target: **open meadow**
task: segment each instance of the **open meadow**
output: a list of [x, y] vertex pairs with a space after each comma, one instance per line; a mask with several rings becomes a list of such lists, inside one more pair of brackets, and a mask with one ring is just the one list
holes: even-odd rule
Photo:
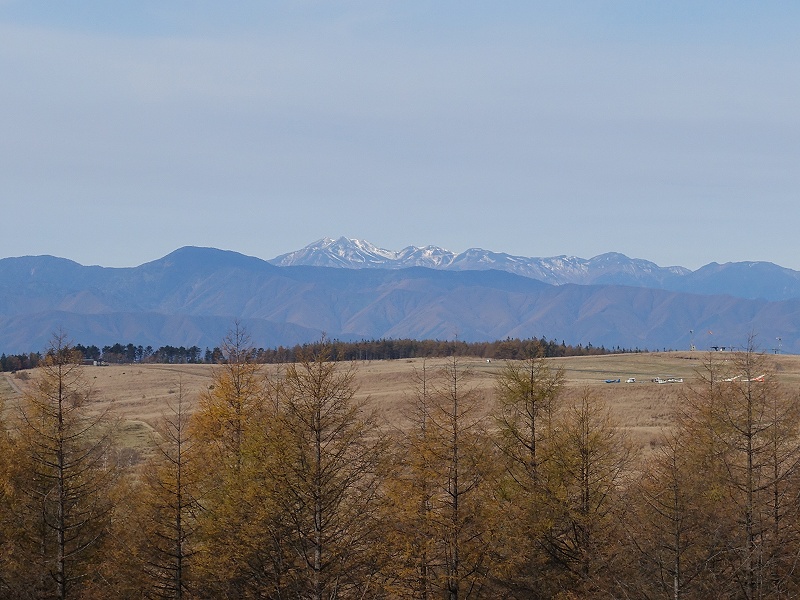
[[[697, 377], [696, 371], [708, 357], [725, 360], [730, 354], [697, 351], [602, 355], [548, 359], [553, 366], [563, 368], [566, 376], [565, 398], [576, 398], [588, 388], [611, 410], [618, 424], [627, 431], [638, 445], [654, 444], [664, 427], [669, 426], [671, 409]], [[120, 365], [82, 367], [93, 390], [93, 402], [97, 412], [104, 411], [122, 420], [122, 440], [125, 445], [139, 446], [148, 444], [151, 429], [168, 409], [168, 404], [181, 394], [191, 407], [195, 406], [200, 395], [211, 383], [213, 365], [124, 364]], [[378, 410], [387, 426], [401, 425], [404, 407], [414, 392], [413, 375], [425, 366], [431, 376], [449, 359], [401, 359], [397, 360], [363, 361], [355, 363], [358, 398], [367, 398]], [[460, 365], [470, 369], [469, 388], [482, 395], [487, 412], [491, 409], [496, 376], [506, 362], [465, 357], [458, 359]], [[792, 390], [800, 391], [800, 355], [769, 355], [766, 360], [778, 379]], [[0, 394], [7, 411], [12, 411], [24, 388], [34, 381], [36, 370], [2, 374], [0, 378]], [[264, 365], [265, 372], [274, 377], [282, 367], [278, 365]], [[653, 378], [682, 379], [682, 383], [657, 384]], [[625, 383], [632, 377], [636, 383]]]

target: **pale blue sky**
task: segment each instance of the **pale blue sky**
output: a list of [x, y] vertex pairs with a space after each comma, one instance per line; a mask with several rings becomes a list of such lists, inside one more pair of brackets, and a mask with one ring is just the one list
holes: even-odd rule
[[576, 255], [586, 258], [612, 250], [659, 263], [695, 268], [712, 261], [766, 260], [799, 270], [800, 110], [800, 5], [794, 2], [612, 1], [577, 2], [325, 1], [64, 2], [0, 0], [0, 257], [50, 253], [86, 264], [130, 266], [153, 260], [183, 245], [215, 246], [265, 258], [295, 250], [322, 237], [355, 236], [388, 249], [433, 244], [458, 252], [476, 246], [526, 256]]

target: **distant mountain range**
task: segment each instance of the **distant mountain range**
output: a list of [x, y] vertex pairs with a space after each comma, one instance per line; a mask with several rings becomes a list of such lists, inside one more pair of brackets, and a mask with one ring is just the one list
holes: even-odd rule
[[49, 256], [0, 259], [0, 352], [13, 353], [44, 349], [53, 331], [63, 329], [75, 343], [104, 345], [114, 343], [214, 347], [237, 319], [246, 326], [256, 346], [272, 347], [316, 340], [323, 334], [337, 339], [409, 338], [459, 339], [470, 341], [539, 337], [575, 344], [628, 348], [652, 349], [743, 345], [752, 332], [765, 350], [780, 346], [784, 352], [800, 353], [800, 273], [767, 262], [711, 264], [695, 271], [679, 267], [665, 267], [611, 252], [588, 260], [572, 257], [524, 258], [474, 248], [458, 255], [436, 247], [410, 247], [398, 252], [383, 250], [363, 241], [342, 238], [321, 240], [303, 249], [268, 261], [229, 251], [191, 247], [182, 248], [158, 260], [128, 269], [88, 266]]
[[661, 267], [650, 261], [630, 258], [620, 253], [607, 253], [588, 259], [571, 256], [560, 256], [543, 258], [515, 256], [476, 248], [469, 249], [459, 254], [434, 246], [419, 247], [409, 246], [400, 251], [385, 250], [365, 241], [342, 237], [322, 239], [300, 250], [279, 256], [267, 262], [277, 266], [318, 266], [322, 267], [394, 269], [417, 267], [456, 271], [497, 269], [555, 285], [571, 284], [624, 285], [700, 294], [728, 294], [743, 298], [777, 300], [800, 298], [800, 272], [785, 268], [766, 262], [711, 263], [695, 271], [679, 266]]

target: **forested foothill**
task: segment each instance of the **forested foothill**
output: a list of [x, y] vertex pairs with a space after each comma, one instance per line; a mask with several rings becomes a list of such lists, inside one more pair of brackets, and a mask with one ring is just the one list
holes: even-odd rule
[[21, 396], [0, 412], [0, 598], [157, 598], [374, 599], [789, 598], [800, 596], [800, 408], [797, 391], [781, 383], [768, 356], [754, 351], [702, 354], [692, 379], [672, 388], [680, 396], [659, 436], [648, 444], [635, 443], [592, 387], [569, 388], [560, 362], [543, 357], [540, 347], [497, 366], [491, 389], [479, 388], [463, 356], [415, 363], [401, 418], [387, 424], [373, 404], [356, 393], [357, 360], [332, 360], [332, 344], [309, 345], [293, 361], [272, 369], [259, 362], [246, 333], [236, 326], [220, 346], [221, 356], [199, 398], [189, 398], [179, 378], [153, 430], [148, 452], [132, 460], [125, 454], [120, 422], [95, 399], [85, 356], [59, 334], [21, 385]]

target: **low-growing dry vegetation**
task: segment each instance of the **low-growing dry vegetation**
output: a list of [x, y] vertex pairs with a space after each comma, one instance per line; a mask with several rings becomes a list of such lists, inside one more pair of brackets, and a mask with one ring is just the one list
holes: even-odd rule
[[[669, 352], [613, 354], [546, 359], [553, 367], [563, 369], [565, 376], [565, 394], [575, 396], [588, 387], [612, 412], [619, 426], [631, 430], [644, 440], [658, 435], [662, 428], [669, 425], [671, 412], [684, 387], [696, 379], [698, 366], [711, 355], [705, 352]], [[126, 364], [81, 367], [92, 388], [91, 407], [98, 412], [108, 412], [121, 419], [153, 425], [163, 416], [167, 403], [181, 384], [188, 411], [194, 410], [199, 395], [213, 385], [212, 376], [215, 366], [202, 364]], [[425, 363], [432, 372], [446, 364], [447, 358], [416, 359], [356, 361], [354, 385], [357, 398], [369, 399], [390, 427], [400, 416], [413, 390], [413, 375]], [[495, 378], [507, 361], [464, 357], [460, 360], [472, 373], [470, 384], [482, 393], [487, 411], [493, 400]], [[32, 370], [0, 374], [0, 398], [8, 409], [13, 406], [36, 372]], [[800, 357], [789, 355], [768, 355], [768, 367], [783, 384], [800, 388]], [[274, 377], [284, 369], [285, 365], [263, 365], [265, 375]], [[683, 379], [684, 384], [656, 384], [651, 381], [658, 377]], [[733, 353], [715, 353], [721, 362], [733, 358]], [[605, 383], [620, 378], [620, 384]], [[624, 383], [634, 377], [635, 383]]]

